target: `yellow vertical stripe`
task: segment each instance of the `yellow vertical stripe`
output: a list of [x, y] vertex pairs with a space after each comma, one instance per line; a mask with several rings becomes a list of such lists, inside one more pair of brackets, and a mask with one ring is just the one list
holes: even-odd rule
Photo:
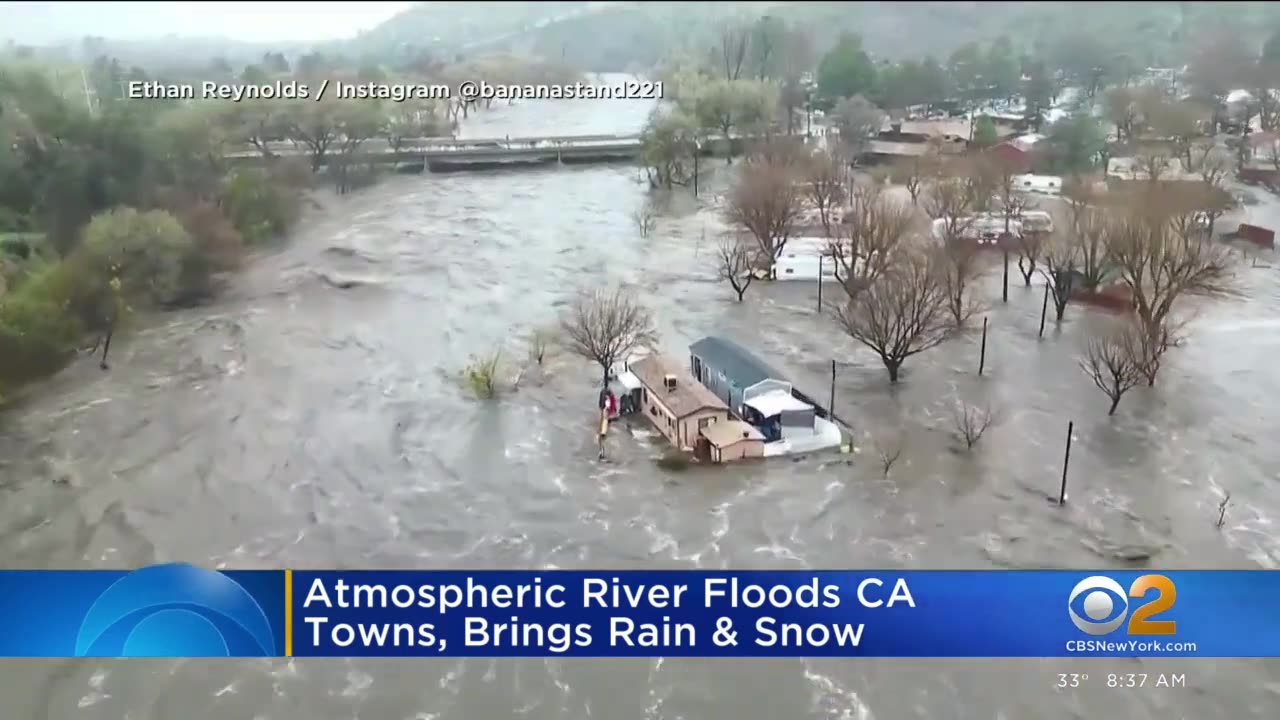
[[285, 592], [284, 623], [285, 640], [284, 657], [293, 657], [293, 634], [292, 603], [292, 571], [287, 569], [284, 572]]

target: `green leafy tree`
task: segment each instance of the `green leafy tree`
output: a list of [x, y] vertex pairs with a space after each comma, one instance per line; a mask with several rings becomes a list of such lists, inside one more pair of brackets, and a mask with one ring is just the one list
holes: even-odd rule
[[861, 39], [858, 35], [847, 33], [841, 36], [834, 47], [822, 58], [818, 66], [817, 77], [818, 90], [829, 106], [841, 98], [852, 97], [856, 95], [874, 95], [877, 85], [877, 69], [863, 48]]
[[994, 146], [998, 139], [998, 132], [994, 121], [990, 116], [982, 115], [974, 123], [973, 141], [976, 146], [984, 148]]
[[691, 179], [694, 165], [693, 156], [698, 138], [697, 123], [683, 112], [665, 112], [655, 109], [651, 114], [641, 135], [642, 141], [641, 155], [651, 187], [669, 189], [677, 185], [684, 185]]
[[164, 211], [141, 212], [132, 208], [118, 208], [95, 216], [85, 229], [82, 249], [93, 273], [98, 276], [119, 278], [123, 298], [146, 302], [158, 306], [171, 305], [183, 294], [182, 281], [184, 264], [195, 249], [192, 239], [176, 218]]
[[1049, 128], [1045, 143], [1048, 151], [1047, 162], [1055, 172], [1078, 176], [1093, 168], [1100, 154], [1105, 148], [1104, 133], [1097, 119], [1086, 113], [1078, 113], [1053, 123]]
[[163, 179], [172, 187], [200, 198], [216, 198], [220, 184], [227, 170], [226, 155], [232, 146], [225, 127], [215, 109], [205, 104], [195, 104], [166, 114], [158, 121], [153, 138], [157, 163]]
[[286, 185], [265, 170], [256, 168], [236, 168], [224, 179], [220, 197], [222, 208], [247, 245], [260, 245], [283, 235], [297, 219], [300, 209], [298, 196]]
[[701, 129], [718, 132], [728, 143], [735, 132], [747, 130], [770, 121], [777, 106], [777, 88], [770, 83], [750, 80], [717, 80], [707, 84], [698, 92], [692, 107], [694, 116]]
[[1024, 118], [1037, 133], [1041, 129], [1045, 113], [1051, 108], [1054, 89], [1052, 80], [1043, 62], [1033, 62], [1029, 68], [1028, 79], [1024, 85], [1023, 94], [1025, 101], [1025, 109]]

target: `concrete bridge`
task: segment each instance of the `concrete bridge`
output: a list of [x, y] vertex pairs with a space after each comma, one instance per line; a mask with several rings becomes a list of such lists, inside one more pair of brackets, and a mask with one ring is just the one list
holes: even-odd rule
[[[393, 163], [424, 168], [433, 172], [490, 169], [498, 167], [560, 163], [570, 164], [634, 160], [638, 155], [642, 145], [640, 135], [584, 135], [580, 136], [546, 136], [542, 137], [457, 139], [451, 138], [405, 138], [394, 147], [386, 139], [370, 139], [361, 143], [351, 157], [362, 163]], [[268, 142], [267, 149], [274, 156], [311, 158], [311, 150], [304, 144], [291, 141]], [[261, 163], [264, 159], [262, 151], [246, 145], [225, 156], [234, 162]], [[339, 142], [334, 142], [321, 164], [328, 164], [338, 152]]]
[[[446, 172], [555, 164], [581, 164], [632, 161], [639, 156], [642, 146], [641, 135], [598, 135], [460, 139], [450, 138], [420, 138], [404, 139], [394, 147], [386, 139], [370, 139], [361, 143], [351, 156], [357, 163], [399, 164], [409, 169], [419, 168], [434, 172]], [[287, 140], [267, 143], [267, 150], [274, 156], [312, 158], [312, 152], [305, 144]], [[243, 146], [224, 156], [235, 163], [258, 164], [265, 161], [263, 152], [251, 146]], [[713, 138], [701, 142], [701, 155], [726, 155], [730, 150], [723, 138]], [[339, 142], [335, 141], [321, 160], [322, 166], [331, 163], [339, 154]], [[735, 146], [748, 137], [732, 136], [731, 144]]]

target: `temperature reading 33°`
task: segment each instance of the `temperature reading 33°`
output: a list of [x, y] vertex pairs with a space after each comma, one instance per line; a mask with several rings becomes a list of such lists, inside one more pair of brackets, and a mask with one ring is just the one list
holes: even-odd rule
[[1062, 673], [1057, 675], [1055, 686], [1060, 689], [1065, 689], [1078, 688], [1089, 681], [1089, 674], [1071, 673]]

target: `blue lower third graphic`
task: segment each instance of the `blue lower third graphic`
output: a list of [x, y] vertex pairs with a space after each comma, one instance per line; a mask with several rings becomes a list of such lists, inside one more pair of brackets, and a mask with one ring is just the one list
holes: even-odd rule
[[213, 571], [186, 565], [160, 565], [133, 571], [0, 571], [0, 657], [567, 657], [1280, 657], [1279, 573], [1272, 571], [568, 571]]
[[0, 635], [0, 656], [108, 657], [279, 657], [284, 651], [286, 574], [282, 571], [214, 571], [183, 564], [165, 564], [132, 571], [53, 571], [3, 574], [3, 592], [0, 596], [0, 616], [7, 627]]

